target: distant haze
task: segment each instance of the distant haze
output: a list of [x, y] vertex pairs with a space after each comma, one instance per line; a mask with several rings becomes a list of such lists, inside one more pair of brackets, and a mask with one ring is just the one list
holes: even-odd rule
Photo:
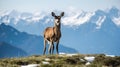
[[74, 8], [81, 9], [87, 11], [94, 11], [98, 9], [102, 9], [103, 10], [107, 8], [111, 8], [112, 6], [116, 7], [120, 9], [120, 0], [73, 0], [75, 1], [71, 0], [0, 0], [0, 10], [8, 10], [13, 9], [26, 12], [30, 12], [41, 11], [47, 10], [48, 11], [52, 11], [56, 9], [59, 10], [63, 10], [63, 11], [68, 8]]

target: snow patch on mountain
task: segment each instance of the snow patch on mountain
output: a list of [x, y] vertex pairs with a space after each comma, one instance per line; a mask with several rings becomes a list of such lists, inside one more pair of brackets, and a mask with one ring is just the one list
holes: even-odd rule
[[112, 20], [117, 26], [120, 26], [120, 17], [116, 18], [115, 16]]
[[106, 16], [100, 16], [97, 22], [96, 23], [97, 26], [96, 29], [100, 29], [102, 24], [106, 18]]
[[91, 13], [82, 12], [78, 13], [74, 13], [74, 15], [72, 14], [73, 15], [69, 15], [64, 18], [63, 19], [63, 23], [62, 21], [63, 25], [74, 26], [78, 26], [87, 22], [88, 20], [89, 22], [89, 19], [96, 13]]
[[46, 14], [46, 12], [44, 16], [44, 14], [41, 13], [43, 12], [35, 12], [32, 17], [31, 20], [31, 22], [38, 22], [42, 19], [44, 19], [44, 18]]
[[0, 16], [2, 17], [6, 15], [9, 15], [11, 11], [12, 10], [0, 10]]
[[7, 15], [3, 17], [1, 17], [3, 23], [4, 22], [5, 24], [9, 24], [10, 22], [10, 20], [8, 16]]

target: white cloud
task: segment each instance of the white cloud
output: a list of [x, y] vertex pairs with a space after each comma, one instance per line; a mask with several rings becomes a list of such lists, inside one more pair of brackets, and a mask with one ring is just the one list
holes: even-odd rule
[[96, 23], [97, 26], [96, 29], [100, 29], [102, 24], [106, 18], [106, 16], [100, 16], [97, 22]]

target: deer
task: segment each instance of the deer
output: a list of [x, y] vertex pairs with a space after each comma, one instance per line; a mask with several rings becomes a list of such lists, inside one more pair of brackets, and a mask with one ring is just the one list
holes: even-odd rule
[[[56, 42], [56, 50], [57, 54], [59, 54], [58, 49], [59, 42], [61, 37], [61, 17], [65, 16], [64, 15], [64, 12], [63, 12], [58, 16], [57, 14], [56, 16], [54, 12], [51, 12], [51, 14], [54, 18], [54, 26], [52, 27], [47, 27], [44, 31], [44, 44], [43, 55], [45, 55], [46, 49], [46, 43], [50, 44], [49, 45], [48, 51], [50, 55], [51, 54], [55, 53], [54, 52], [54, 42]], [[52, 52], [53, 53], [51, 53], [51, 52]]]

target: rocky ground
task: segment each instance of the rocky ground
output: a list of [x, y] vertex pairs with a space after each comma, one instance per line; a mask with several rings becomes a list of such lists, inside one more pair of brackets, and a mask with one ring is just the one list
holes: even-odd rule
[[0, 59], [0, 67], [120, 67], [120, 56], [109, 55], [101, 54], [68, 54], [62, 53], [59, 55], [46, 55], [44, 56], [40, 55], [36, 55], [27, 57], [11, 58], [4, 58]]

